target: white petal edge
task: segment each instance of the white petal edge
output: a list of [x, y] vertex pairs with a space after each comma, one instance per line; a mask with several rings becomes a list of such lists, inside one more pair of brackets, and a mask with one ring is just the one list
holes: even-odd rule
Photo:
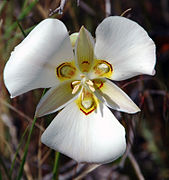
[[118, 158], [124, 153], [126, 148], [125, 131], [124, 127], [121, 125], [108, 108], [104, 105], [100, 104], [96, 111], [93, 112], [88, 115], [86, 115], [78, 109], [78, 107], [75, 102], [72, 102], [61, 111], [54, 119], [42, 135], [41, 140], [42, 142], [51, 148], [60, 152], [79, 162], [96, 163], [107, 163], [112, 161]]
[[38, 88], [46, 88], [54, 86], [58, 83], [58, 79], [56, 77], [56, 67], [65, 61], [68, 62], [73, 59], [73, 52], [72, 47], [70, 41], [69, 35], [65, 26], [62, 22], [56, 19], [45, 19], [35, 27], [23, 41], [17, 46], [16, 46], [9, 59], [5, 67], [4, 72], [4, 81], [6, 86], [12, 97], [14, 97], [24, 93], [30, 90]]
[[[47, 92], [41, 99], [38, 105], [37, 106], [35, 114], [36, 117], [40, 117], [58, 111], [63, 108], [71, 102], [74, 101], [77, 97], [79, 93], [77, 92], [76, 94], [72, 94], [71, 81], [65, 81], [67, 82], [62, 82], [60, 85], [53, 87], [49, 90]], [[80, 89], [79, 90], [80, 92]]]
[[76, 33], [73, 33], [70, 35], [70, 39], [72, 47], [75, 48], [77, 38], [78, 38], [79, 33], [78, 32], [74, 32]]
[[113, 109], [116, 110], [124, 112], [134, 114], [132, 113], [136, 113], [140, 111], [139, 107], [137, 106], [125, 92], [112, 82], [110, 80], [106, 79], [102, 81], [104, 81], [103, 87], [99, 89], [96, 89], [95, 94], [104, 104]]
[[106, 18], [97, 28], [96, 31], [96, 35], [95, 54], [98, 60], [99, 59], [105, 60], [112, 64], [113, 68], [113, 73], [111, 79], [114, 80], [123, 80], [142, 74], [154, 75], [155, 73], [154, 67], [156, 62], [155, 47], [154, 43], [147, 33], [140, 25], [133, 21], [123, 17], [115, 16]]

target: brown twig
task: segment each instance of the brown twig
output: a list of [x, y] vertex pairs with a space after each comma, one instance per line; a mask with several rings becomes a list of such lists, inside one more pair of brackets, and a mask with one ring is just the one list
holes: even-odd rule
[[59, 179], [75, 180], [79, 180], [86, 176], [89, 173], [101, 165], [102, 164], [85, 164], [79, 163], [78, 165], [75, 161], [71, 161], [69, 162], [65, 165], [65, 166], [60, 169], [61, 172], [59, 176]]
[[105, 0], [105, 11], [106, 17], [110, 16], [111, 14], [111, 5], [110, 0]]
[[80, 0], [77, 0], [77, 6], [79, 6], [80, 2]]
[[145, 180], [144, 176], [143, 175], [137, 162], [135, 158], [131, 152], [131, 150], [128, 155], [130, 161], [134, 169], [139, 180]]
[[77, 173], [74, 179], [75, 180], [79, 180], [86, 176], [86, 175], [101, 165], [102, 164], [86, 164], [79, 173]]
[[51, 153], [51, 149], [48, 148], [46, 152], [42, 155], [42, 158], [40, 162], [40, 166], [43, 164], [50, 154]]
[[61, 14], [63, 14], [63, 10], [65, 5], [67, 1], [68, 0], [61, 0], [60, 5], [59, 7], [53, 10], [50, 9], [50, 13], [49, 16], [51, 16], [56, 13]]
[[130, 125], [129, 127], [127, 139], [128, 139], [127, 148], [125, 153], [121, 159], [119, 163], [120, 164], [114, 165], [111, 169], [111, 171], [110, 171], [107, 179], [111, 179], [112, 174], [115, 170], [122, 169], [124, 166], [126, 160], [131, 150], [131, 147], [133, 143], [134, 139], [134, 130], [136, 126], [136, 120], [134, 115], [131, 122], [130, 120]]
[[140, 78], [133, 80], [130, 81], [121, 86], [122, 89], [128, 86], [129, 85], [130, 85], [137, 82], [144, 81], [152, 80], [152, 78], [150, 77], [142, 77], [144, 78]]
[[96, 13], [88, 4], [81, 0], [79, 3], [79, 6], [84, 10], [90, 15], [95, 16], [96, 14]]

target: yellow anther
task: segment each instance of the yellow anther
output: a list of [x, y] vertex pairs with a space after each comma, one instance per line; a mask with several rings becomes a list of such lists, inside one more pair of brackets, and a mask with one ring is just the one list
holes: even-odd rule
[[72, 94], [74, 94], [79, 90], [80, 84], [76, 85], [75, 85], [72, 91]]

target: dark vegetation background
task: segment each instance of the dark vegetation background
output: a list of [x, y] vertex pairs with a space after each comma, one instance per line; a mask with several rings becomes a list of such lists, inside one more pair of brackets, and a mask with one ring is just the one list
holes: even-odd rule
[[[169, 179], [169, 96], [168, 90], [169, 86], [169, 2], [166, 0], [104, 0], [80, 0], [78, 7], [76, 1], [68, 0], [63, 9], [63, 14], [56, 13], [52, 17], [62, 20], [70, 31], [70, 33], [77, 32], [83, 24], [95, 37], [94, 32], [99, 23], [108, 15], [121, 15], [127, 8], [133, 8], [123, 16], [136, 21], [144, 27], [154, 41], [157, 47], [157, 56], [156, 73], [155, 77], [142, 75], [122, 82], [117, 83], [139, 106], [142, 111], [135, 115], [130, 115], [118, 112], [114, 112], [116, 116], [125, 127], [127, 132], [128, 148], [125, 155], [120, 159], [115, 162], [101, 166], [85, 177], [88, 180], [103, 180], [107, 179], [120, 180], [133, 180], [137, 179], [156, 180], [162, 180]], [[28, 34], [32, 28], [45, 18], [49, 17], [49, 9], [54, 9], [58, 7], [60, 2], [59, 0], [0, 0], [0, 180], [13, 179], [17, 179], [19, 170], [25, 150], [25, 146], [29, 129], [32, 122], [36, 106], [42, 93], [42, 90], [36, 90], [32, 91], [11, 100], [7, 91], [3, 83], [3, 70], [13, 48], [24, 39], [24, 34]], [[37, 119], [35, 128], [33, 130], [28, 150], [27, 158], [24, 166], [24, 170], [21, 174], [23, 179], [33, 180], [36, 179], [40, 180], [61, 179], [72, 179], [84, 169], [83, 165], [78, 165], [72, 160], [56, 152], [41, 144], [40, 137], [44, 129], [51, 121], [56, 114]]]

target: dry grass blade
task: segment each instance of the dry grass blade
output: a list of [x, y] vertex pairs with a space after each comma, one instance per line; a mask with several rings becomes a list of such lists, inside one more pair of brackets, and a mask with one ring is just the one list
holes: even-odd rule
[[133, 9], [131, 8], [129, 8], [123, 12], [120, 16], [122, 16], [122, 17], [127, 13]]
[[[22, 117], [28, 121], [28, 122], [32, 123], [33, 121], [33, 120], [22, 112], [17, 109], [13, 106], [11, 105], [1, 98], [0, 99], [1, 103], [8, 107], [10, 109], [17, 113]], [[37, 123], [35, 123], [35, 126], [42, 131], [44, 131], [44, 128]]]
[[86, 164], [82, 169], [81, 171], [77, 173], [74, 177], [74, 180], [79, 180], [86, 176], [86, 175], [100, 166], [102, 164]]

